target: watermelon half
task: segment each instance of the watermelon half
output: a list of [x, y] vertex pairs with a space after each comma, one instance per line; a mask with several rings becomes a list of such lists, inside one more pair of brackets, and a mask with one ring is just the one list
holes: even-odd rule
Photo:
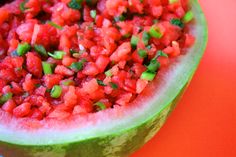
[[83, 117], [75, 117], [59, 122], [55, 120], [45, 120], [39, 121], [23, 119], [17, 119], [0, 110], [0, 155], [7, 157], [92, 157], [116, 157], [127, 156], [139, 148], [152, 138], [161, 127], [188, 85], [197, 67], [206, 47], [207, 39], [207, 26], [205, 18], [197, 0], [190, 0], [190, 4], [195, 17], [195, 21], [191, 28], [191, 33], [195, 35], [196, 39], [195, 44], [192, 48], [188, 49], [186, 54], [178, 58], [168, 69], [160, 71], [159, 77], [149, 85], [141, 95], [128, 107], [124, 108], [110, 109]]

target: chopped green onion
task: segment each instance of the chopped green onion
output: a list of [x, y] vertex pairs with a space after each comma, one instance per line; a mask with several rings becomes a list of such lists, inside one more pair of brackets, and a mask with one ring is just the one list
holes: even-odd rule
[[162, 51], [160, 49], [157, 53], [157, 57], [161, 56], [164, 57], [168, 57], [168, 55]]
[[72, 55], [75, 53], [79, 53], [79, 52], [73, 49], [70, 49], [69, 51], [71, 54]]
[[114, 89], [117, 89], [118, 87], [118, 85], [112, 82], [109, 82], [110, 86]]
[[137, 48], [136, 47], [139, 41], [139, 37], [138, 36], [132, 35], [131, 40], [131, 45], [133, 48]]
[[66, 86], [68, 86], [74, 83], [74, 81], [72, 80], [67, 80], [62, 83], [62, 84]]
[[157, 73], [148, 72], [150, 71], [146, 71], [142, 73], [141, 78], [141, 79], [149, 81], [151, 81], [155, 78], [156, 74]]
[[35, 87], [38, 88], [42, 85], [40, 84], [35, 84]]
[[151, 60], [149, 65], [147, 67], [148, 71], [153, 72], [153, 73], [157, 71], [160, 67], [160, 64], [155, 58]]
[[10, 93], [7, 93], [1, 96], [0, 99], [0, 103], [1, 105], [8, 101], [8, 100], [12, 98], [13, 94], [9, 92]]
[[178, 0], [169, 0], [169, 4], [172, 4], [178, 2]]
[[82, 70], [83, 67], [85, 62], [87, 61], [84, 59], [80, 60], [82, 61], [72, 63], [70, 67], [71, 69], [77, 72], [81, 70]]
[[106, 76], [111, 77], [112, 75], [111, 70], [107, 70], [105, 73]]
[[125, 39], [130, 37], [132, 35], [129, 33], [126, 34], [121, 37], [125, 38]]
[[52, 98], [59, 98], [62, 92], [62, 87], [58, 85], [54, 85], [51, 91], [51, 93], [50, 93]]
[[40, 54], [40, 55], [44, 57], [48, 57], [48, 55], [46, 49], [45, 50], [44, 46], [40, 45], [36, 45], [38, 44], [34, 45], [34, 48], [36, 52]]
[[141, 58], [146, 58], [147, 57], [147, 53], [146, 50], [141, 49], [137, 51], [139, 52], [138, 53]]
[[150, 38], [150, 36], [148, 32], [144, 31], [142, 36], [142, 40], [146, 47], [147, 44], [148, 45]]
[[183, 22], [179, 19], [171, 19], [170, 23], [177, 26], [181, 28], [185, 27], [184, 26]]
[[96, 11], [97, 10], [91, 10], [90, 12], [90, 16], [95, 19], [97, 14]]
[[103, 84], [105, 83], [101, 80], [97, 79], [97, 81], [98, 85], [102, 86], [106, 86], [106, 84]]
[[75, 62], [71, 64], [70, 68], [75, 71], [77, 72], [81, 70], [83, 67], [83, 63], [79, 62]]
[[114, 18], [115, 22], [124, 21], [126, 18], [123, 14]]
[[163, 35], [160, 31], [158, 27], [154, 25], [150, 28], [149, 33], [150, 35], [155, 38], [161, 38]]
[[62, 30], [63, 28], [63, 27], [51, 21], [46, 22], [53, 27], [58, 28], [56, 29]]
[[186, 23], [190, 22], [193, 18], [194, 16], [192, 11], [188, 11], [184, 16], [182, 20], [183, 20], [184, 23]]
[[42, 62], [42, 65], [44, 74], [52, 74], [53, 73], [52, 70], [52, 65], [50, 63], [46, 62]]
[[23, 56], [25, 54], [30, 50], [31, 46], [27, 43], [22, 43], [24, 44], [19, 44], [17, 48], [17, 53], [19, 56]]
[[49, 52], [48, 55], [54, 58], [54, 59], [58, 59], [58, 60], [63, 58], [63, 57], [66, 53], [63, 51], [55, 51], [54, 54], [53, 54]]
[[24, 12], [27, 8], [26, 9], [25, 4], [28, 2], [26, 0], [22, 2], [21, 2], [19, 7], [20, 7], [21, 12]]
[[68, 7], [72, 8], [73, 9], [78, 10], [82, 8], [82, 4], [83, 0], [72, 0], [68, 3]]
[[93, 105], [99, 108], [96, 110], [100, 110], [98, 111], [106, 109], [106, 107], [104, 103], [100, 102], [97, 102]]

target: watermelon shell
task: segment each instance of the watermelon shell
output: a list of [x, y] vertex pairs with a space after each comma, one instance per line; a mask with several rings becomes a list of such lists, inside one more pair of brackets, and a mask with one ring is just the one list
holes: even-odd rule
[[207, 39], [207, 24], [203, 13], [197, 0], [190, 0], [190, 5], [194, 14], [195, 18], [194, 24], [191, 25], [191, 33], [195, 35], [196, 39], [195, 44], [192, 48], [188, 49], [186, 54], [180, 57], [173, 63], [171, 67], [160, 72], [159, 77], [151, 83], [139, 97], [127, 108], [119, 108], [96, 113], [82, 118], [76, 118], [61, 122], [51, 121], [47, 121], [37, 122], [25, 120], [18, 120], [3, 112], [0, 112], [0, 155], [7, 157], [91, 157], [120, 157], [129, 155], [143, 145], [155, 135], [165, 122], [168, 116], [173, 109], [188, 85], [198, 65], [206, 47]]

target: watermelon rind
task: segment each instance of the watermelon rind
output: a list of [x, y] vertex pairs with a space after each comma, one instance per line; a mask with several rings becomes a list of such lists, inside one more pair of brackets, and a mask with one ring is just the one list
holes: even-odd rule
[[[208, 33], [206, 20], [198, 1], [196, 0], [191, 0], [189, 2], [195, 18], [194, 24], [191, 27], [191, 32], [196, 38], [195, 44], [192, 48], [188, 49], [186, 54], [182, 56], [172, 65], [168, 71], [161, 76], [159, 81], [160, 87], [151, 84], [148, 91], [152, 91], [147, 101], [141, 99], [142, 97], [136, 100], [146, 104], [135, 108], [127, 109], [120, 118], [115, 114], [107, 120], [100, 121], [96, 123], [90, 123], [83, 128], [80, 127], [72, 129], [57, 130], [53, 129], [45, 129], [29, 131], [18, 126], [14, 128], [0, 122], [0, 155], [7, 157], [119, 157], [128, 156], [143, 145], [153, 137], [164, 124], [168, 116], [174, 108], [176, 104], [181, 97], [192, 78], [204, 53], [208, 38]], [[113, 111], [103, 111], [97, 115], [111, 115]]]

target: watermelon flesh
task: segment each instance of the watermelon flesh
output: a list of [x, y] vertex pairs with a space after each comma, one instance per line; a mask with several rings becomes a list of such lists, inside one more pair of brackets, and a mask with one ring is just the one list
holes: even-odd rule
[[[189, 47], [194, 44], [194, 37], [188, 33], [188, 23], [193, 20], [189, 20], [184, 24], [188, 9], [183, 9], [185, 2], [176, 2], [167, 5], [157, 1], [150, 1], [141, 3], [137, 1], [128, 4], [124, 1], [117, 0], [114, 3], [110, 0], [105, 2], [101, 1], [97, 1], [97, 7], [91, 7], [87, 1], [80, 10], [76, 9], [72, 2], [55, 2], [49, 3], [36, 0], [25, 3], [20, 0], [15, 0], [14, 2], [1, 7], [0, 12], [4, 13], [1, 18], [2, 22], [0, 29], [2, 46], [0, 48], [2, 51], [0, 67], [0, 100], [6, 95], [10, 96], [9, 100], [1, 101], [2, 109], [18, 118], [30, 118], [40, 120], [47, 118], [64, 119], [77, 114], [88, 114], [109, 108], [114, 108], [129, 105], [145, 88], [158, 74], [159, 69], [165, 68], [178, 56], [183, 54], [182, 50]], [[106, 8], [104, 12], [99, 12], [101, 6]], [[142, 17], [135, 15], [137, 12], [141, 14], [147, 13]], [[13, 13], [11, 8], [13, 8], [17, 11]], [[60, 92], [55, 95], [56, 89]], [[131, 9], [128, 13], [126, 9]], [[78, 26], [79, 19], [81, 22]], [[128, 14], [126, 18], [124, 14]]]
[[197, 1], [195, 0], [190, 0], [190, 5], [195, 16], [195, 22], [191, 27], [190, 31], [196, 38], [194, 46], [186, 51], [189, 51], [184, 55], [179, 57], [168, 69], [164, 69], [159, 72], [159, 78], [150, 83], [150, 84], [131, 105], [123, 108], [116, 107], [115, 110], [108, 109], [104, 111], [89, 115], [76, 117], [59, 121], [53, 119], [40, 121], [32, 120], [18, 119], [0, 110], [0, 152], [2, 155], [12, 157], [22, 153], [22, 157], [51, 156], [61, 157], [66, 156], [70, 157], [77, 156], [92, 156], [96, 157], [107, 156], [126, 156], [137, 149], [150, 139], [162, 126], [170, 112], [173, 108], [191, 79], [203, 54], [207, 40], [207, 30], [205, 18]]

